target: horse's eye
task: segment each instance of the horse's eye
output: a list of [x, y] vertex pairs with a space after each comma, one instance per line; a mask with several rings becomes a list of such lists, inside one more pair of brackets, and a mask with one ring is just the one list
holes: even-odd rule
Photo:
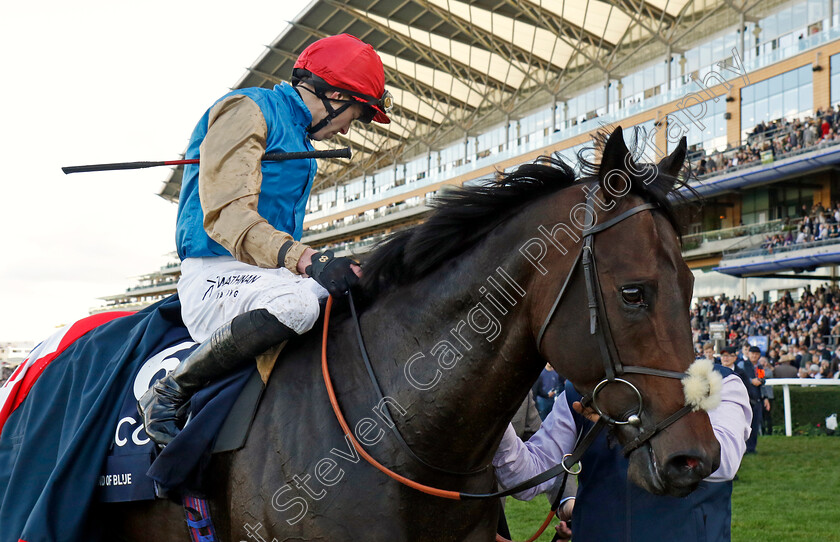
[[641, 288], [637, 287], [625, 287], [621, 289], [621, 294], [624, 302], [628, 304], [642, 307], [646, 306], [644, 299], [643, 292]]

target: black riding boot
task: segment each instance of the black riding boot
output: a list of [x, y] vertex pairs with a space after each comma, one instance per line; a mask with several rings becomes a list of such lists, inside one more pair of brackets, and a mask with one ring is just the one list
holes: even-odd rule
[[295, 332], [280, 322], [265, 309], [257, 309], [237, 316], [231, 321], [218, 329], [171, 372], [159, 380], [138, 400], [138, 411], [143, 419], [147, 435], [158, 444], [166, 445], [176, 436], [186, 421], [186, 406], [189, 399], [196, 391], [253, 361], [255, 357], [272, 347], [296, 336]]

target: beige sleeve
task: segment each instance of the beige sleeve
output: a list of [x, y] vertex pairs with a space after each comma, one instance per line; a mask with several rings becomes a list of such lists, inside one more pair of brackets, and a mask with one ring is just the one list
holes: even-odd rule
[[[259, 106], [247, 96], [238, 95], [229, 97], [219, 102], [211, 109], [208, 120], [208, 131], [200, 147], [199, 193], [204, 217], [204, 229], [211, 238], [226, 248], [237, 260], [264, 268], [276, 268], [278, 253], [284, 243], [292, 239], [290, 234], [275, 229], [257, 212], [262, 179], [261, 162], [266, 146], [267, 126]], [[298, 260], [308, 246], [295, 241], [286, 254], [284, 265], [295, 273]]]

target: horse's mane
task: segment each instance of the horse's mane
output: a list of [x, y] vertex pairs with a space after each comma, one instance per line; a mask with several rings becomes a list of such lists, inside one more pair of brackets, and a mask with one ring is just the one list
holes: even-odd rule
[[[479, 184], [448, 189], [431, 203], [432, 211], [426, 222], [395, 233], [376, 247], [364, 261], [362, 286], [367, 296], [375, 297], [379, 293], [397, 286], [409, 284], [422, 278], [445, 262], [467, 250], [497, 226], [516, 214], [525, 206], [538, 199], [579, 183], [575, 171], [557, 154], [553, 156], [541, 156], [533, 162], [521, 165], [511, 172], [497, 172], [494, 178], [487, 179]], [[687, 183], [660, 172], [652, 181], [631, 183], [631, 191], [648, 201], [658, 204], [676, 230], [679, 230], [672, 197], [679, 196], [678, 190]], [[591, 151], [591, 146], [578, 152], [582, 182], [587, 177], [597, 175], [599, 163], [585, 158], [584, 154]], [[595, 147], [602, 148], [609, 133], [601, 132], [594, 138]], [[635, 157], [638, 146], [635, 142], [630, 146]], [[654, 167], [646, 164], [638, 167]], [[637, 130], [635, 140], [639, 139]]]

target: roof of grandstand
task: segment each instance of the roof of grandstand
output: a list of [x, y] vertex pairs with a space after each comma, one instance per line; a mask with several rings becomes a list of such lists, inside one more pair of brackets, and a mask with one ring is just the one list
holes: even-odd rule
[[[734, 2], [723, 0], [589, 0], [543, 2], [538, 0], [313, 0], [263, 53], [233, 87], [272, 86], [288, 79], [295, 59], [306, 46], [324, 36], [348, 32], [375, 46], [385, 64], [386, 86], [395, 97], [395, 107], [390, 116], [393, 122], [385, 127], [374, 123], [359, 127], [329, 143], [319, 144], [319, 148], [351, 146], [355, 159], [322, 161], [314, 188], [339, 184], [383, 167], [447, 145], [508, 120], [520, 118], [532, 110], [576, 96], [587, 89], [622, 77], [671, 54], [678, 54], [730, 26], [737, 20], [753, 21], [775, 10], [785, 0], [761, 0]], [[180, 190], [180, 170], [174, 171], [161, 191], [161, 197], [176, 200]]]

